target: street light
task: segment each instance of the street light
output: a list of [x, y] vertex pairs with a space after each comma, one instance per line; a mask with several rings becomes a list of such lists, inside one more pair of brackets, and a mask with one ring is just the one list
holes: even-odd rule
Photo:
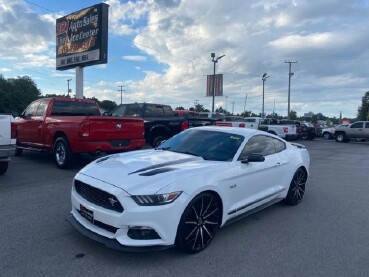
[[263, 91], [262, 106], [262, 118], [264, 118], [264, 86], [266, 79], [270, 77], [270, 76], [271, 75], [267, 76], [267, 73], [264, 73], [262, 77], [263, 85]]
[[215, 94], [215, 70], [216, 64], [221, 58], [225, 56], [225, 55], [220, 56], [215, 59], [215, 53], [211, 53], [212, 62], [214, 63], [213, 78], [213, 88], [212, 97], [213, 95], [212, 104], [212, 112], [214, 112], [214, 108]]

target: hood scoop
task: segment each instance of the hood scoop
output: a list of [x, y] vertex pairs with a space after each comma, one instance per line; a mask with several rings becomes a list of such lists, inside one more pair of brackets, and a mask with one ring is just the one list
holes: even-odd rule
[[[134, 171], [128, 174], [129, 175], [137, 173], [145, 172], [146, 171], [163, 168], [164, 169], [161, 169], [166, 171], [164, 171], [152, 174], [153, 175], [161, 173], [172, 170], [175, 170], [171, 168], [164, 168], [163, 167], [167, 166], [180, 164], [182, 163], [191, 162], [199, 160], [199, 157], [190, 157], [192, 158], [188, 158], [172, 161], [163, 163], [150, 166]], [[139, 174], [142, 176], [149, 176], [151, 175], [147, 175]]]
[[172, 171], [177, 169], [175, 168], [160, 168], [156, 169], [149, 171], [139, 174], [141, 176], [151, 176], [167, 172]]

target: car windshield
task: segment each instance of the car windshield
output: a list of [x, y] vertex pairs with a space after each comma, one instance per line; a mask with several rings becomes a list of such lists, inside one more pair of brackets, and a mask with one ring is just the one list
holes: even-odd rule
[[244, 140], [243, 136], [225, 132], [206, 130], [201, 130], [194, 128], [181, 133], [164, 142], [158, 149], [172, 151], [172, 152], [183, 153], [201, 157], [205, 160], [220, 161], [232, 161], [237, 151]]

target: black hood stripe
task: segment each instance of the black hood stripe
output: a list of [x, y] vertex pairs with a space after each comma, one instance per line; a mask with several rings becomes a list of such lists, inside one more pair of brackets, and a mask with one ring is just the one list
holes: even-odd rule
[[135, 171], [128, 174], [129, 175], [146, 171], [163, 167], [173, 165], [189, 162], [200, 160], [202, 158], [196, 157], [190, 157], [192, 158], [188, 158], [172, 161], [163, 163], [146, 167]]

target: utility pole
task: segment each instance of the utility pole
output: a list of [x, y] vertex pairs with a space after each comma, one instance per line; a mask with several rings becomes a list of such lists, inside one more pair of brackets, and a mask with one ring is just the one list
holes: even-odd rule
[[234, 104], [235, 102], [233, 100], [232, 105], [232, 115], [234, 115]]
[[262, 106], [262, 116], [263, 120], [265, 116], [264, 109], [264, 86], [266, 79], [270, 77], [270, 76], [271, 75], [267, 76], [267, 73], [264, 73], [262, 77], [263, 85], [263, 91]]
[[68, 86], [67, 95], [69, 98], [70, 89], [70, 85], [69, 85], [71, 80], [73, 79], [67, 79], [67, 84], [68, 82], [67, 88]]
[[289, 79], [288, 94], [288, 119], [290, 119], [290, 93], [291, 77], [295, 74], [291, 72], [291, 64], [293, 63], [297, 63], [297, 61], [285, 61], [285, 63], [289, 63]]
[[246, 92], [245, 100], [244, 109], [244, 114], [246, 110], [247, 99], [248, 95]]
[[121, 105], [122, 103], [122, 95], [123, 91], [126, 91], [124, 90], [123, 89], [124, 86], [120, 85], [122, 86], [117, 86], [120, 87], [120, 90], [117, 90], [121, 92]]
[[227, 102], [228, 96], [225, 96], [226, 100], [226, 104], [225, 109], [228, 113], [227, 106]]

